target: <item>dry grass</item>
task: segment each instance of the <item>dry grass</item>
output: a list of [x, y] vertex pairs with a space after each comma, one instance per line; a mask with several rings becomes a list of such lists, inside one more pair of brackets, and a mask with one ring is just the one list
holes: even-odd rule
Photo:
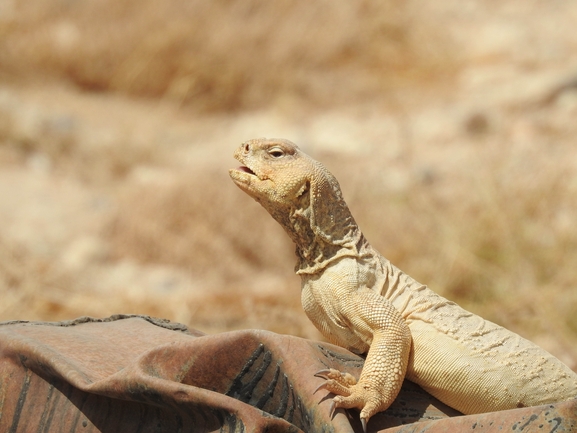
[[[417, 3], [394, 0], [383, 2], [325, 2], [285, 1], [270, 2], [249, 1], [183, 2], [175, 0], [159, 2], [151, 0], [135, 1], [92, 0], [75, 3], [28, 1], [17, 2], [9, 19], [0, 22], [0, 74], [11, 80], [65, 81], [88, 91], [117, 91], [139, 96], [171, 98], [201, 111], [221, 111], [269, 106], [286, 99], [324, 106], [371, 98], [377, 93], [414, 77], [432, 79], [455, 69], [441, 28], [431, 33], [417, 11]], [[345, 89], [337, 84], [355, 74]]]
[[[78, 267], [69, 267], [56, 255], [42, 254], [0, 230], [0, 319], [19, 318], [57, 320], [82, 315], [102, 316], [118, 312], [148, 314], [170, 318], [210, 332], [252, 327], [318, 338], [299, 305], [299, 279], [293, 275], [293, 245], [267, 213], [230, 183], [223, 168], [197, 161], [187, 166], [154, 128], [147, 129], [159, 99], [183, 108], [182, 112], [196, 120], [199, 113], [224, 113], [273, 106], [308, 117], [324, 107], [345, 109], [348, 104], [361, 103], [380, 113], [394, 93], [412, 128], [411, 115], [433, 99], [423, 88], [441, 92], [451, 85], [462, 63], [444, 31], [420, 11], [420, 1], [346, 2], [163, 1], [122, 1], [44, 2], [31, 0], [16, 2], [12, 14], [0, 20], [0, 79], [19, 87], [56, 83], [99, 94], [117, 108], [119, 125], [124, 111], [110, 93], [149, 98], [143, 108], [153, 113], [136, 124], [139, 131], [147, 131], [144, 141], [131, 133], [114, 132], [112, 140], [98, 138], [99, 127], [85, 128], [78, 110], [71, 108], [71, 117], [43, 113], [35, 127], [25, 129], [27, 106], [3, 104], [0, 93], [0, 167], [24, 170], [40, 156], [50, 161], [49, 177], [83, 184], [87, 194], [102, 194], [113, 204], [89, 234], [101, 241]], [[482, 115], [468, 119], [456, 136], [441, 142], [405, 139], [398, 156], [384, 148], [367, 155], [314, 151], [338, 178], [354, 214], [369, 240], [396, 265], [442, 294], [489, 319], [539, 341], [573, 367], [577, 366], [577, 271], [577, 203], [577, 168], [569, 155], [574, 154], [575, 111], [553, 105], [543, 108], [501, 109], [486, 121]], [[158, 270], [183, 279], [174, 289], [146, 285]], [[168, 181], [139, 181], [135, 174], [144, 169], [169, 171]], [[403, 102], [401, 95], [408, 84], [417, 88], [418, 102]], [[229, 159], [231, 148], [207, 146], [207, 154]], [[214, 124], [227, 129], [234, 118], [217, 118]], [[201, 141], [192, 131], [185, 137], [193, 143]], [[514, 122], [529, 125], [529, 133]], [[504, 117], [493, 125], [492, 117]]]
[[[196, 275], [203, 277], [210, 273], [216, 257], [222, 272], [222, 283], [229, 284], [251, 275], [262, 269], [278, 268], [284, 277], [291, 274], [291, 269], [284, 269], [284, 263], [293, 261], [292, 247], [289, 240], [282, 237], [282, 230], [257, 205], [246, 205], [244, 198], [237, 190], [222, 182], [227, 173], [205, 170], [182, 176], [177, 182], [151, 189], [149, 185], [131, 186], [121, 196], [119, 210], [106, 229], [106, 236], [110, 239], [115, 258], [130, 257], [142, 263], [156, 263], [176, 265], [187, 269]], [[266, 254], [270, 250], [282, 251], [273, 257]]]

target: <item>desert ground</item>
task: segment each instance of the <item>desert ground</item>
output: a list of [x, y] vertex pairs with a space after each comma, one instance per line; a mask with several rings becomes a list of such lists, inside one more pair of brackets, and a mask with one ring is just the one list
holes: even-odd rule
[[171, 319], [208, 333], [254, 328], [318, 339], [322, 338], [301, 310], [293, 244], [267, 213], [229, 180], [228, 169], [238, 165], [231, 154], [242, 141], [257, 137], [283, 137], [291, 140], [334, 172], [356, 219], [369, 241], [398, 267], [447, 298], [542, 345], [576, 370], [577, 366], [577, 72], [577, 2], [536, 0], [468, 1], [260, 1], [90, 0], [78, 1], [0, 0], [0, 320], [61, 320], [87, 315], [102, 317], [117, 313], [144, 314]]

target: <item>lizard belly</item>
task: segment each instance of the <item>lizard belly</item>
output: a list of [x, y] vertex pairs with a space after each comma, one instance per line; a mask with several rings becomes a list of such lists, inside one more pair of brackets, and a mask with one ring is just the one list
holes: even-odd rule
[[406, 318], [413, 340], [413, 348], [407, 374], [408, 379], [415, 382], [445, 403], [466, 414], [487, 412], [552, 403], [577, 397], [577, 375], [559, 360], [536, 345], [514, 333], [467, 311], [430, 291], [432, 301], [437, 301], [435, 307], [409, 314]]

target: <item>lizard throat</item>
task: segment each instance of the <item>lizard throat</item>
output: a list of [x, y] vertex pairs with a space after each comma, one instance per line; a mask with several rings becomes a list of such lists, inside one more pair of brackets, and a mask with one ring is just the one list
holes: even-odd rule
[[341, 227], [332, 227], [331, 235], [327, 234], [310, 224], [310, 212], [306, 209], [293, 211], [285, 224], [280, 223], [296, 245], [296, 255], [298, 259], [295, 270], [298, 275], [309, 275], [321, 272], [332, 263], [345, 257], [360, 259], [364, 258], [371, 254], [372, 249], [351, 216], [343, 221]]

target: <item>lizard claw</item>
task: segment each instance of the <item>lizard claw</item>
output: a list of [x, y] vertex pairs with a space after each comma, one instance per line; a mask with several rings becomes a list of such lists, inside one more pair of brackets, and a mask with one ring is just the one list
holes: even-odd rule
[[331, 419], [333, 418], [335, 410], [336, 410], [336, 402], [333, 400], [332, 399], [329, 414]]
[[313, 394], [317, 394], [315, 393], [321, 389], [326, 389], [327, 385], [327, 382], [324, 382], [318, 386], [313, 392]]
[[348, 389], [356, 383], [356, 379], [348, 373], [341, 373], [340, 371], [333, 369], [323, 369], [314, 374], [315, 377], [319, 377], [326, 380], [316, 388], [313, 394], [321, 389], [325, 389], [337, 395], [348, 395]]
[[317, 377], [325, 379], [326, 379], [330, 378], [327, 376], [331, 373], [331, 369], [322, 369], [315, 373], [314, 376]]
[[[331, 420], [334, 416], [335, 411], [337, 407], [336, 404], [335, 400], [333, 399], [331, 402], [329, 410], [329, 416]], [[317, 387], [317, 388], [313, 393], [313, 394], [317, 392], [320, 389], [325, 387], [326, 383], [326, 382]]]
[[366, 433], [367, 433], [367, 419], [363, 417], [360, 417], [361, 425], [362, 423], [363, 432]]

